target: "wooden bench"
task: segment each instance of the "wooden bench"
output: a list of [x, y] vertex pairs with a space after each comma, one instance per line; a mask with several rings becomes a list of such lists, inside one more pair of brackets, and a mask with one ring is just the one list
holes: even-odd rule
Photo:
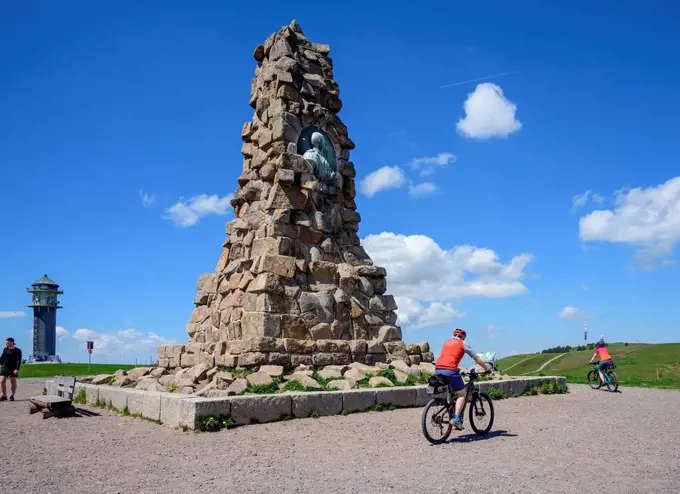
[[62, 417], [67, 416], [73, 416], [75, 413], [75, 408], [72, 403], [75, 388], [76, 378], [74, 377], [57, 376], [55, 379], [56, 395], [41, 395], [28, 398], [30, 405], [30, 414], [34, 414], [42, 411], [44, 419], [54, 416]]

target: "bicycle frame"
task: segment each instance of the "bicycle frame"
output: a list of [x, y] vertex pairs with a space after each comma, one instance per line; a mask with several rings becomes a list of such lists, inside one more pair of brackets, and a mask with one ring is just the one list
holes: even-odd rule
[[599, 362], [598, 362], [590, 364], [594, 366], [594, 370], [596, 373], [598, 377], [603, 384], [607, 384], [611, 382], [609, 375], [609, 373], [610, 369], [608, 368], [601, 371], [605, 379], [603, 382], [600, 376], [600, 371]]
[[[459, 415], [461, 422], [464, 422], [465, 411], [467, 407], [468, 403], [470, 403], [475, 395], [479, 393], [479, 388], [474, 383], [476, 377], [477, 377], [476, 373], [469, 375], [469, 379], [465, 386], [466, 391], [464, 404]], [[446, 389], [446, 395], [447, 407], [445, 408], [452, 416], [455, 409], [455, 404], [458, 398], [458, 397], [454, 395], [449, 386], [447, 384]]]

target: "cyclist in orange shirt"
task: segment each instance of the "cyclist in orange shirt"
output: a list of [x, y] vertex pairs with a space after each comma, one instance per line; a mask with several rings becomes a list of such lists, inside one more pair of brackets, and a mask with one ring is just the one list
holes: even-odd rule
[[453, 425], [459, 430], [464, 429], [460, 418], [460, 414], [465, 401], [466, 392], [464, 383], [459, 371], [458, 366], [466, 353], [469, 356], [489, 374], [493, 369], [483, 361], [474, 351], [470, 346], [464, 343], [466, 336], [465, 330], [459, 328], [454, 330], [453, 334], [453, 338], [446, 340], [442, 348], [440, 355], [435, 364], [435, 373], [445, 378], [451, 390], [457, 398], [453, 420]]
[[590, 360], [590, 364], [594, 362], [595, 358], [599, 356], [599, 365], [598, 369], [601, 380], [604, 384], [605, 380], [603, 372], [607, 367], [613, 364], [611, 356], [602, 337], [599, 342], [598, 340], [596, 351]]

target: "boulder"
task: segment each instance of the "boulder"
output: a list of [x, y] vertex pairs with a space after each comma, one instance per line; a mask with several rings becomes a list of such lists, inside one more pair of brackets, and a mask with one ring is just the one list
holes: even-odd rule
[[343, 377], [347, 379], [348, 378], [352, 379], [354, 381], [359, 381], [365, 378], [366, 376], [367, 375], [358, 368], [352, 368], [350, 369], [344, 373]]
[[262, 371], [258, 371], [258, 372], [251, 374], [246, 377], [247, 383], [251, 386], [264, 386], [269, 385], [273, 383], [272, 379], [268, 373]]
[[159, 383], [164, 386], [167, 387], [171, 386], [171, 385], [175, 384], [176, 375], [168, 374], [159, 378]]
[[128, 371], [127, 370], [127, 375], [131, 377], [133, 380], [138, 381], [143, 377], [148, 375], [152, 370], [152, 368], [148, 367], [138, 367]]
[[152, 370], [149, 374], [151, 376], [157, 378], [159, 378], [167, 374], [167, 368], [161, 367], [157, 367]]
[[402, 360], [393, 360], [390, 364], [391, 368], [399, 371], [405, 374], [409, 374], [410, 372], [410, 366], [407, 364]]
[[117, 379], [119, 379], [127, 375], [126, 371], [120, 369], [114, 373], [114, 377]]
[[435, 364], [430, 363], [422, 362], [418, 366], [421, 371], [422, 372], [430, 374], [435, 374], [436, 368]]
[[175, 391], [175, 393], [180, 394], [193, 394], [195, 390], [195, 386], [179, 386]]
[[259, 372], [263, 372], [271, 377], [282, 378], [284, 369], [283, 366], [277, 365], [264, 365], [259, 367]]
[[159, 380], [153, 377], [149, 376], [147, 377], [143, 377], [138, 381], [136, 387], [135, 385], [135, 389], [145, 390], [149, 390], [151, 386], [159, 383]]
[[303, 372], [296, 372], [290, 376], [290, 381], [296, 381], [303, 386], [309, 388], [318, 389], [322, 389], [322, 386], [314, 379], [310, 376]]
[[328, 382], [328, 388], [330, 389], [347, 391], [356, 387], [356, 382], [352, 382], [346, 379], [338, 379]]
[[227, 396], [232, 396], [241, 394], [248, 386], [248, 382], [244, 379], [236, 379], [227, 387], [226, 392]]
[[194, 395], [204, 397], [209, 397], [211, 392], [219, 389], [217, 385], [216, 381], [213, 380], [205, 385], [206, 386], [201, 387], [201, 389], [196, 391]]
[[328, 366], [322, 370], [318, 371], [318, 375], [322, 378], [327, 380], [337, 378], [341, 378], [342, 376], [341, 372], [337, 370], [333, 369], [329, 369]]
[[93, 378], [91, 382], [91, 384], [98, 385], [108, 384], [112, 377], [115, 377], [112, 375], [105, 374], [107, 375], [98, 375]]
[[406, 383], [409, 374], [403, 372], [399, 370], [394, 369], [394, 373], [397, 381], [398, 382], [402, 384]]
[[236, 380], [230, 372], [221, 371], [216, 373], [213, 377], [213, 382], [215, 382], [218, 389], [227, 389], [229, 385], [230, 385]]
[[133, 379], [128, 376], [123, 376], [119, 378], [118, 378], [113, 382], [112, 386], [119, 387], [123, 387], [131, 384], [135, 382]]
[[369, 387], [373, 388], [386, 386], [387, 387], [393, 387], [394, 385], [390, 380], [384, 377], [378, 376], [369, 379]]
[[207, 364], [198, 364], [186, 370], [182, 375], [193, 379], [194, 384], [195, 383], [207, 378], [207, 373], [210, 368]]

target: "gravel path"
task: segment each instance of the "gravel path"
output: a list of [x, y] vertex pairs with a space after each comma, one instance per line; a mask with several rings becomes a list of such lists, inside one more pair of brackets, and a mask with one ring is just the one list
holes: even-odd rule
[[[359, 493], [530, 492], [666, 493], [680, 491], [680, 392], [629, 388], [615, 394], [572, 384], [570, 394], [509, 399], [495, 402], [497, 415], [491, 435], [479, 440], [467, 430], [454, 434], [451, 443], [432, 447], [420, 433], [420, 408], [289, 421], [200, 434], [179, 432], [155, 424], [95, 410], [100, 416], [43, 420], [39, 414], [29, 415], [26, 401], [0, 403], [0, 422], [4, 435], [4, 476], [0, 478], [0, 492], [43, 493], [176, 493], [199, 492]], [[20, 380], [19, 399], [39, 393], [41, 380]]]
[[567, 354], [565, 353], [558, 355], [555, 357], [542, 364], [536, 371], [532, 371], [534, 372], [538, 372], [542, 371], [545, 367], [554, 361], [562, 357], [563, 356]]

